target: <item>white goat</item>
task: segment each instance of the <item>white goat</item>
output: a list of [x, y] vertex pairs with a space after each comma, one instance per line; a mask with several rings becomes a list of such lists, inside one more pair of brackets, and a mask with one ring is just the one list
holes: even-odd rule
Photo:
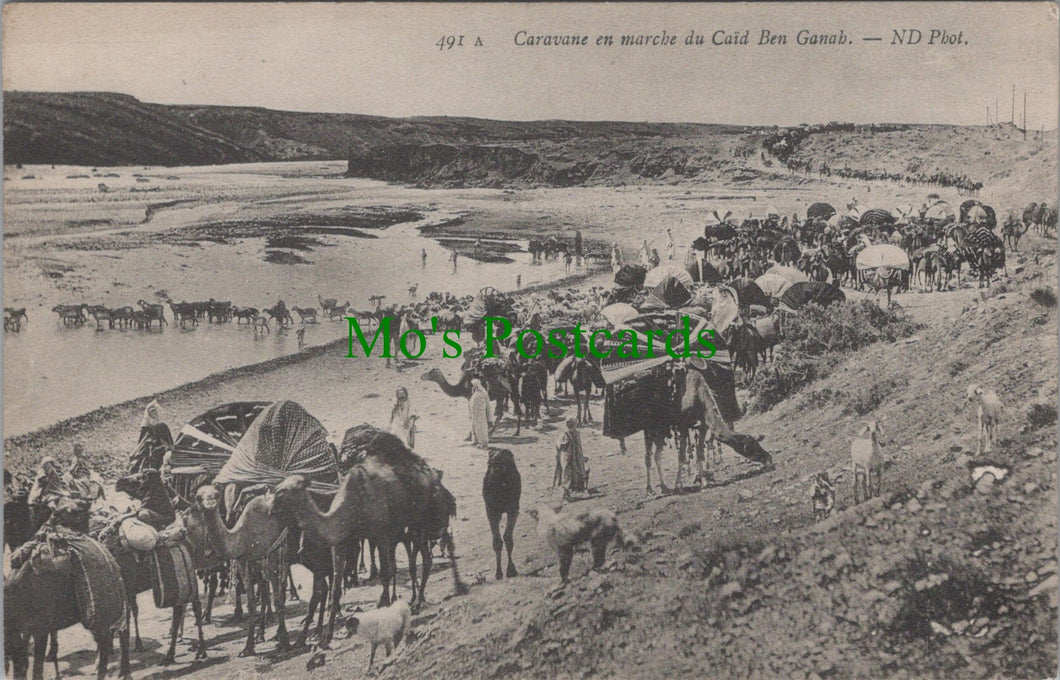
[[989, 453], [996, 438], [997, 429], [1004, 406], [997, 395], [993, 390], [985, 391], [978, 385], [972, 384], [967, 389], [967, 400], [977, 402], [978, 408], [978, 432], [977, 455], [983, 453], [984, 433], [986, 437], [985, 452]]
[[[883, 462], [878, 437], [883, 435], [883, 430], [876, 421], [868, 421], [851, 444], [851, 454], [854, 482], [854, 497], [855, 503], [859, 503], [859, 468], [862, 472], [862, 488], [866, 500], [880, 494], [882, 466]], [[875, 487], [871, 483], [871, 476], [875, 471]]]

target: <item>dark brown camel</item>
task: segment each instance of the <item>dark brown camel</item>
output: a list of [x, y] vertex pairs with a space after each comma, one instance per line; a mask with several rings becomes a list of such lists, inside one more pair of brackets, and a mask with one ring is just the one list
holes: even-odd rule
[[[47, 641], [60, 630], [81, 622], [92, 634], [97, 646], [97, 680], [105, 679], [110, 655], [113, 650], [113, 627], [116, 622], [86, 620], [86, 612], [82, 611], [75, 588], [74, 559], [67, 548], [66, 536], [72, 535], [74, 540], [95, 545], [99, 556], [109, 562], [113, 573], [119, 573], [119, 567], [102, 545], [90, 538], [65, 529], [56, 527], [49, 530], [46, 546], [38, 544], [18, 567], [13, 560], [13, 573], [4, 581], [4, 655], [12, 663], [14, 679], [25, 680], [28, 668], [28, 641], [32, 638], [34, 650], [33, 680], [42, 680]], [[102, 579], [92, 591], [93, 602], [100, 610], [120, 612], [125, 595], [116, 580], [112, 582], [113, 588], [107, 585], [109, 579]], [[122, 679], [131, 679], [129, 659], [129, 635], [127, 627], [119, 629], [120, 661], [119, 674]]]
[[[390, 604], [390, 585], [394, 576], [396, 544], [410, 541], [410, 570], [413, 592], [412, 605], [422, 604], [432, 561], [428, 538], [447, 524], [451, 513], [455, 513], [455, 499], [441, 486], [439, 476], [420, 457], [410, 451], [392, 434], [381, 431], [368, 447], [368, 454], [358, 460], [340, 480], [339, 489], [327, 512], [321, 512], [309, 494], [306, 478], [296, 475], [287, 478], [276, 488], [275, 503], [289, 510], [303, 528], [320, 536], [332, 549], [332, 575], [329, 625], [322, 644], [332, 639], [341, 596], [341, 585], [348, 557], [365, 537], [379, 546], [379, 568], [382, 591], [378, 606]], [[422, 577], [417, 587], [415, 579], [415, 554], [423, 555]], [[454, 581], [459, 593], [462, 588], [453, 562]]]
[[[523, 415], [528, 427], [538, 425], [543, 395], [547, 394], [547, 370], [542, 362], [536, 361], [531, 361], [523, 368], [519, 383], [520, 399]], [[547, 396], [545, 403], [547, 412]]]
[[[483, 480], [483, 498], [485, 502], [487, 519], [491, 530], [496, 561], [495, 579], [500, 580], [504, 577], [501, 567], [501, 548], [507, 548], [507, 576], [510, 578], [518, 575], [512, 556], [514, 544], [513, 533], [519, 515], [521, 492], [521, 477], [516, 465], [513, 453], [506, 449], [490, 448], [487, 470]], [[503, 538], [500, 529], [501, 515], [507, 515]]]
[[658, 412], [667, 415], [653, 427], [644, 429], [646, 482], [646, 492], [650, 495], [655, 494], [651, 482], [651, 465], [653, 457], [663, 493], [670, 493], [671, 489], [664, 484], [661, 463], [661, 451], [667, 437], [673, 428], [679, 432], [678, 443], [679, 462], [675, 488], [680, 491], [684, 464], [687, 459], [688, 429], [693, 428], [699, 429], [696, 439], [698, 477], [705, 480], [706, 474], [703, 466], [705, 458], [705, 445], [710, 444], [716, 446], [715, 440], [728, 445], [745, 458], [766, 466], [772, 466], [772, 458], [752, 436], [735, 433], [730, 424], [722, 418], [704, 377], [697, 369], [677, 369], [674, 376], [677, 386], [676, 394], [667, 411], [662, 403]]
[[589, 408], [589, 402], [593, 386], [603, 389], [606, 385], [600, 367], [596, 362], [584, 357], [574, 359], [570, 371], [570, 381], [574, 391], [577, 408], [577, 423], [583, 424], [593, 421]]

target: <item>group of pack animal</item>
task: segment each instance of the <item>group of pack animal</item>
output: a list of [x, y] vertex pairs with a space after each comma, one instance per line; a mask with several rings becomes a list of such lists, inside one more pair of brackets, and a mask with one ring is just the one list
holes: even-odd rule
[[129, 306], [117, 308], [108, 308], [102, 305], [90, 305], [83, 303], [79, 305], [59, 304], [52, 308], [64, 326], [80, 326], [87, 322], [89, 315], [95, 320], [100, 329], [105, 321], [110, 329], [132, 327], [142, 330], [149, 330], [157, 321], [159, 329], [164, 325], [168, 325], [162, 304], [146, 302], [140, 299], [137, 303], [139, 309]]

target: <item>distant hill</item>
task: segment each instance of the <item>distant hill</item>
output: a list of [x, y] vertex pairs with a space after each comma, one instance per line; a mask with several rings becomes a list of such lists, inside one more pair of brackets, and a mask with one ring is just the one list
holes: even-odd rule
[[162, 165], [195, 165], [270, 160], [265, 157], [214, 132], [188, 124], [170, 113], [167, 107], [145, 104], [128, 95], [108, 93], [42, 93], [4, 92], [4, 163], [96, 165], [104, 166], [141, 164]]
[[348, 160], [348, 175], [423, 186], [521, 187], [720, 182], [740, 186], [763, 179], [793, 181], [786, 164], [828, 165], [838, 176], [851, 179], [883, 173], [902, 177], [941, 173], [1018, 192], [1052, 195], [1056, 193], [1057, 131], [1025, 140], [1016, 128], [931, 125], [837, 125], [782, 128], [695, 124], [546, 121], [519, 122], [447, 117], [386, 118], [377, 116], [277, 111], [254, 107], [175, 106], [143, 103], [125, 94], [4, 92], [4, 163], [86, 165], [187, 165], [290, 160]]

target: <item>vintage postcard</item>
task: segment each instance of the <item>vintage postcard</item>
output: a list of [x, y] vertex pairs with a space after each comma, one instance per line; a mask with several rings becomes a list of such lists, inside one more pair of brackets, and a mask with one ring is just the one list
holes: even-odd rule
[[552, 3], [12, 3], [3, 6], [3, 271], [4, 656], [6, 677], [346, 678], [367, 673], [396, 678], [1044, 678], [1057, 676], [1057, 399], [1058, 9], [1052, 2]]

